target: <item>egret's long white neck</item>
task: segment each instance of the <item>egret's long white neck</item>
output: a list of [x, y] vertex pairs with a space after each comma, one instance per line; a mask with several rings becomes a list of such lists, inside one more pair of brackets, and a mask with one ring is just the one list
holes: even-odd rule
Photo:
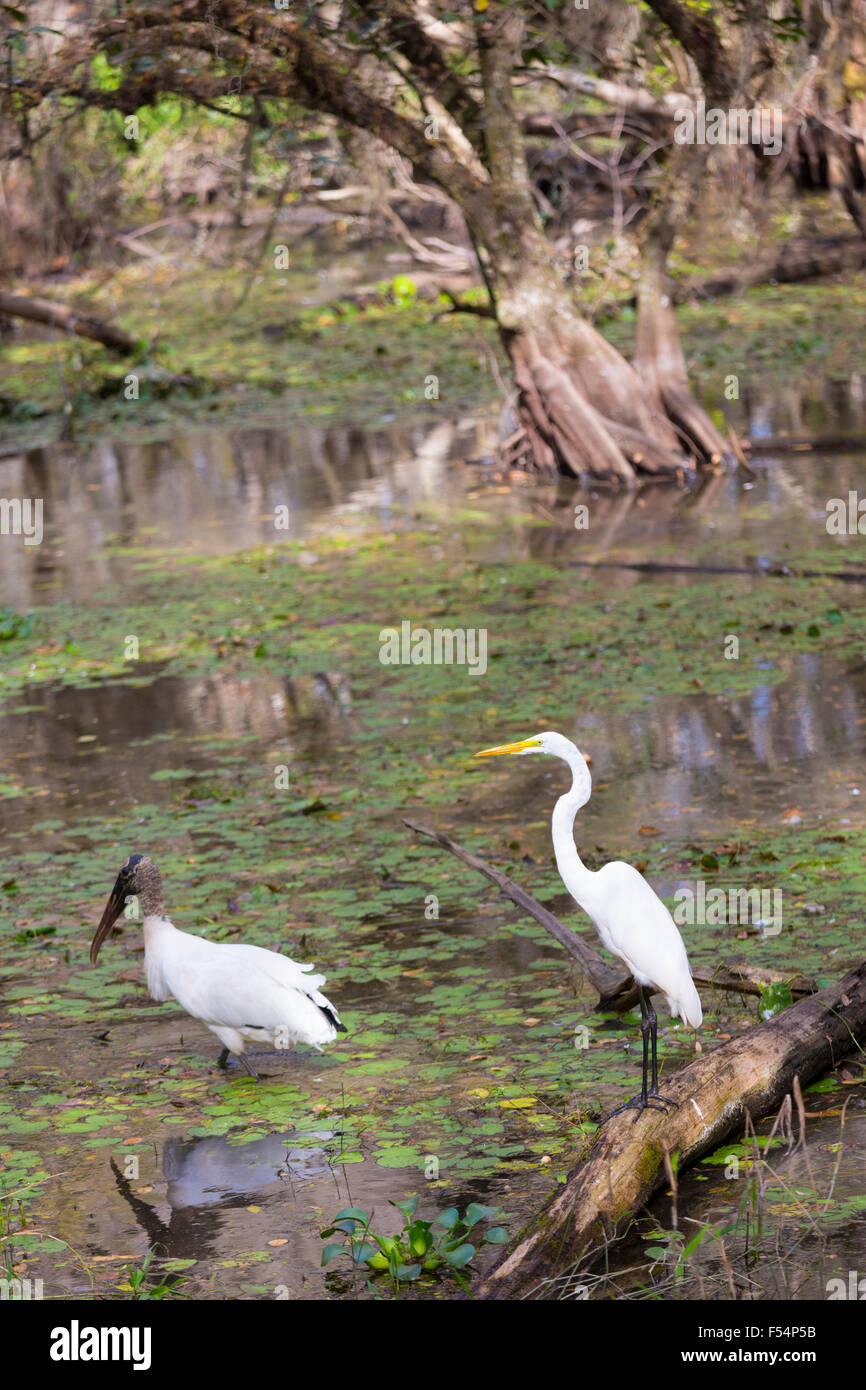
[[558, 870], [566, 887], [578, 903], [589, 912], [595, 897], [594, 873], [585, 866], [579, 856], [574, 840], [573, 825], [578, 810], [588, 802], [591, 792], [591, 777], [587, 764], [577, 748], [572, 746], [570, 750], [561, 755], [572, 770], [573, 780], [571, 789], [556, 802], [552, 818], [552, 838]]

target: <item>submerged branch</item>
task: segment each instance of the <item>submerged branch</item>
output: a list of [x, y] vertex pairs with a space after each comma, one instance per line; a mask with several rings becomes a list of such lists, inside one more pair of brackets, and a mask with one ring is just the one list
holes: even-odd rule
[[66, 332], [94, 340], [118, 354], [129, 355], [136, 351], [137, 342], [122, 330], [112, 325], [79, 313], [68, 306], [40, 298], [19, 296], [0, 291], [0, 313], [58, 328]]
[[608, 966], [598, 953], [586, 944], [583, 939], [499, 870], [464, 848], [442, 833], [404, 817], [403, 822], [409, 829], [432, 840], [496, 884], [499, 890], [541, 924], [584, 968], [590, 981], [600, 995], [598, 1008], [626, 1011], [637, 1002], [637, 989], [631, 976], [618, 968]]

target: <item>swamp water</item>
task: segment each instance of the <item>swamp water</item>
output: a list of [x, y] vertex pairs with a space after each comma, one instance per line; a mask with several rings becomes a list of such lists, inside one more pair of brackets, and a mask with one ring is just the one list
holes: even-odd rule
[[[375, 1209], [374, 1229], [397, 1231], [395, 1202], [420, 1193], [420, 1216], [475, 1201], [502, 1208], [511, 1233], [557, 1184], [600, 1118], [638, 1087], [639, 1021], [595, 1014], [593, 992], [557, 945], [475, 874], [405, 830], [407, 813], [485, 854], [590, 937], [552, 867], [548, 818], [567, 774], [551, 759], [472, 764], [475, 749], [553, 726], [591, 753], [594, 792], [575, 829], [589, 867], [620, 856], [640, 865], [666, 900], [695, 883], [782, 891], [781, 931], [756, 922], [692, 923], [682, 929], [696, 974], [736, 960], [831, 981], [862, 959], [866, 882], [866, 677], [862, 540], [827, 535], [825, 501], [866, 485], [862, 453], [757, 457], [753, 481], [721, 476], [688, 498], [657, 488], [627, 499], [503, 482], [484, 464], [495, 432], [484, 417], [433, 425], [197, 431], [168, 441], [57, 445], [0, 460], [0, 495], [45, 498], [45, 542], [4, 547], [4, 604], [30, 619], [0, 645], [0, 904], [0, 1146], [4, 1248], [17, 1275], [43, 1279], [45, 1297], [120, 1296], [153, 1246], [151, 1276], [194, 1298], [367, 1296], [345, 1260], [321, 1269], [322, 1229], [342, 1206]], [[735, 1144], [683, 1177], [674, 1229], [669, 1198], [661, 1198], [576, 1296], [824, 1296], [827, 1280], [866, 1270], [864, 1073], [853, 1062], [809, 1090], [806, 1150], [771, 1149], [766, 1170]], [[164, 873], [168, 914], [182, 928], [278, 948], [321, 969], [350, 1031], [325, 1053], [258, 1054], [262, 1082], [216, 1071], [214, 1038], [172, 1004], [156, 1005], [145, 994], [140, 931], [130, 919], [90, 969], [88, 943], [120, 864], [131, 851], [152, 853]], [[380, 632], [404, 623], [487, 632], [487, 667], [383, 665]], [[753, 1024], [759, 1000], [704, 988], [704, 1049]], [[662, 1063], [675, 1069], [693, 1056], [694, 1038], [660, 1018]], [[415, 1287], [426, 1296], [451, 1297], [457, 1286], [444, 1277]], [[575, 1297], [575, 1281], [560, 1280], [549, 1293]], [[276, 508], [288, 506], [289, 530], [274, 530]]]

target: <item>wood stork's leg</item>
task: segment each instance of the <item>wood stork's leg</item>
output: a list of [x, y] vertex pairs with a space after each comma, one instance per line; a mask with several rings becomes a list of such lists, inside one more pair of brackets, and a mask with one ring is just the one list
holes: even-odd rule
[[249, 1061], [245, 1054], [240, 1054], [240, 1060], [245, 1067], [247, 1071], [252, 1077], [258, 1081], [261, 1081], [260, 1077]]
[[[237, 1054], [240, 1061], [251, 1076], [258, 1081], [262, 1080], [247, 1058], [245, 1054]], [[220, 1069], [227, 1072], [228, 1068], [228, 1059], [231, 1054], [229, 1047], [224, 1047], [218, 1059], [218, 1065]]]

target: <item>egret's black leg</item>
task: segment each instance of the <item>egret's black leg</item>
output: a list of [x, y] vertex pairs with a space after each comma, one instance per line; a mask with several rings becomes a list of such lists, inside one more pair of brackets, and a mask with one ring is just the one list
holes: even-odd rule
[[651, 1024], [652, 1064], [652, 1084], [648, 1094], [665, 1105], [678, 1109], [679, 1103], [660, 1095], [658, 1088], [657, 1036], [657, 1016], [649, 1000], [649, 1016]]
[[247, 1071], [252, 1077], [258, 1081], [261, 1079], [247, 1058], [245, 1054], [240, 1054], [240, 1060], [245, 1067]]
[[641, 1100], [646, 1107], [648, 1088], [648, 1057], [651, 1032], [653, 1040], [653, 1059], [655, 1059], [655, 1036], [652, 1030], [651, 1017], [654, 1025], [656, 1015], [652, 1011], [642, 986], [638, 985], [639, 998], [641, 1009], [642, 1059], [642, 1079]]
[[[642, 1086], [641, 1093], [613, 1111], [602, 1123], [625, 1110], [636, 1110], [635, 1118], [647, 1108], [664, 1111], [666, 1105], [677, 1106], [676, 1102], [669, 1100], [658, 1093], [657, 1078], [657, 1017], [651, 1003], [650, 997], [646, 995], [643, 986], [637, 985], [641, 1012], [642, 1054]], [[648, 1089], [649, 1048], [651, 1044], [652, 1050], [652, 1088]]]
[[229, 1055], [229, 1049], [224, 1046], [219, 1056], [217, 1064], [220, 1069], [225, 1071], [227, 1068], [227, 1063]]

